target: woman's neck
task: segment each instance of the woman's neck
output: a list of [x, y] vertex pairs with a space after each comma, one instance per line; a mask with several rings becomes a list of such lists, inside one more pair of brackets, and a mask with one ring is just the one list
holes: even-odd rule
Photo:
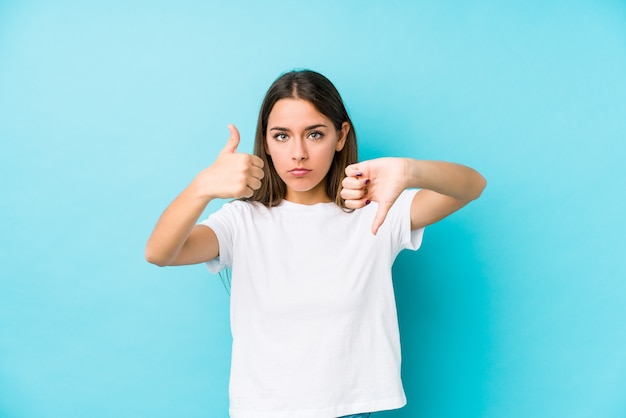
[[333, 201], [326, 192], [325, 188], [325, 184], [322, 182], [311, 190], [303, 191], [298, 191], [287, 188], [287, 191], [284, 200], [294, 203], [306, 205], [312, 205], [320, 203], [329, 203]]

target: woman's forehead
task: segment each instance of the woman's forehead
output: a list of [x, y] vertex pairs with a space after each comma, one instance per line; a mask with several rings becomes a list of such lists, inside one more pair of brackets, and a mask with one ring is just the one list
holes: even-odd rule
[[277, 101], [270, 112], [268, 119], [268, 129], [275, 127], [281, 127], [289, 129], [293, 129], [304, 128], [315, 125], [323, 124], [328, 126], [332, 125], [331, 121], [325, 116], [319, 112], [311, 102], [302, 99], [286, 98]]

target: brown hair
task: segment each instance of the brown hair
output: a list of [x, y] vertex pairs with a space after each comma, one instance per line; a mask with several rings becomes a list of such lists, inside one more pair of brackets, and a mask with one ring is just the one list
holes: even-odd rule
[[261, 186], [247, 201], [257, 201], [268, 207], [276, 206], [284, 199], [286, 192], [286, 186], [277, 173], [271, 159], [266, 150], [266, 135], [268, 120], [271, 111], [278, 100], [286, 98], [291, 98], [307, 100], [323, 115], [332, 121], [335, 129], [340, 133], [343, 122], [347, 122], [350, 126], [343, 149], [336, 152], [333, 161], [325, 178], [326, 194], [339, 206], [346, 210], [345, 202], [340, 196], [341, 184], [345, 176], [345, 167], [358, 161], [356, 134], [344, 104], [339, 93], [335, 87], [325, 76], [310, 70], [296, 70], [285, 73], [275, 80], [268, 90], [261, 106], [258, 119], [255, 138], [254, 153], [264, 161], [264, 177], [261, 182]]

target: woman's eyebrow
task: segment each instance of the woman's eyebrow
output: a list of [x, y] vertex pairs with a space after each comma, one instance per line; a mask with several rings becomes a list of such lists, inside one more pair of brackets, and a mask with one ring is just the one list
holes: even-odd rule
[[306, 128], [304, 129], [306, 130], [310, 130], [322, 127], [326, 128], [327, 126], [323, 124], [318, 124], [310, 126]]
[[[305, 130], [310, 130], [323, 127], [323, 128], [327, 128], [327, 125], [323, 124], [314, 124], [316, 125], [312, 125], [305, 128]], [[280, 127], [276, 126], [278, 127], [271, 127], [270, 130], [285, 131], [291, 131], [287, 128]]]

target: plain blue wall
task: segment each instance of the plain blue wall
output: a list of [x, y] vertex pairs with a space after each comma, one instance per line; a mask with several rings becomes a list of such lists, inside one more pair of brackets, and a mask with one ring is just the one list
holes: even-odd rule
[[22, 1], [0, 0], [0, 243], [0, 416], [14, 418], [83, 417], [226, 417], [230, 342], [227, 295], [219, 279], [201, 266], [160, 269], [143, 261], [143, 246], [160, 212], [197, 172], [212, 162], [228, 136], [227, 123], [237, 123], [244, 138], [240, 149], [250, 151], [258, 107], [267, 87], [280, 72], [301, 66], [321, 71], [336, 83], [346, 102], [359, 134], [362, 158], [392, 155], [463, 162], [480, 170], [490, 182], [481, 200], [427, 230], [421, 251], [401, 254], [394, 268], [403, 345], [407, 407], [380, 417], [478, 418], [626, 417], [626, 195], [626, 4], [622, 1], [321, 1], [309, 2]]

